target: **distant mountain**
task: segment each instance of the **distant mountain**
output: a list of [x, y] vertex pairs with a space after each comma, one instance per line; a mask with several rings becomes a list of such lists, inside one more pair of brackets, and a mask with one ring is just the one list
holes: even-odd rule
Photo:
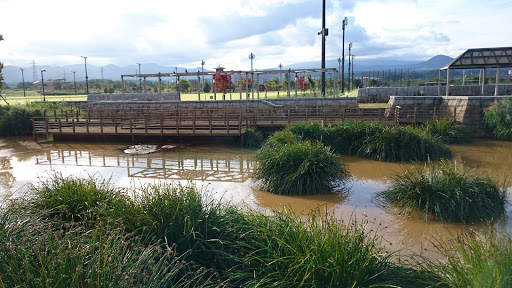
[[448, 56], [442, 55], [437, 55], [427, 61], [415, 64], [410, 67], [416, 70], [425, 70], [423, 71], [430, 70], [438, 70], [453, 60], [454, 58]]
[[[393, 58], [377, 59], [365, 59], [355, 58], [353, 67], [356, 73], [363, 71], [392, 70], [397, 69], [407, 69], [420, 71], [437, 70], [454, 59], [444, 55], [438, 55], [424, 62], [412, 61], [407, 61]], [[44, 74], [44, 79], [65, 79], [68, 81], [73, 81], [73, 75], [72, 71], [75, 71], [76, 81], [84, 81], [85, 77], [85, 67], [81, 64], [63, 66], [36, 66], [35, 80], [32, 67], [22, 67], [24, 70], [24, 77], [26, 82], [41, 81], [41, 70], [47, 70]], [[103, 79], [108, 80], [120, 80], [122, 75], [137, 74], [139, 69], [138, 65], [133, 65], [122, 67], [110, 64], [103, 67]], [[4, 81], [9, 85], [16, 85], [22, 81], [22, 77], [20, 67], [14, 66], [5, 66], [3, 70]], [[151, 63], [141, 64], [141, 70], [142, 74], [170, 73], [175, 71], [176, 67], [163, 66]], [[283, 66], [282, 70], [297, 69], [320, 68], [321, 64], [319, 60], [314, 62], [308, 62], [296, 63], [291, 65]], [[89, 80], [98, 79], [102, 79], [101, 67], [91, 65], [87, 65], [87, 69]], [[177, 72], [194, 72], [201, 71], [201, 67], [185, 68], [180, 67]], [[337, 60], [330, 60], [326, 61], [326, 68], [339, 68]], [[345, 70], [348, 71], [348, 61], [345, 61]], [[272, 67], [271, 70], [279, 70], [279, 67]]]

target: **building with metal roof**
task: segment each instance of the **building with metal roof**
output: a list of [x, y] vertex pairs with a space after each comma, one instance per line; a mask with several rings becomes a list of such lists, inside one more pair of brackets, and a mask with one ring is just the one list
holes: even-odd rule
[[[438, 94], [440, 95], [440, 91], [441, 87], [440, 83], [442, 70], [447, 70], [447, 79], [446, 83], [449, 83], [450, 75], [450, 70], [457, 69], [483, 69], [483, 79], [485, 79], [486, 69], [496, 69], [496, 79], [495, 96], [498, 96], [499, 74], [500, 69], [512, 67], [512, 47], [501, 47], [499, 48], [487, 48], [469, 49], [439, 70]], [[449, 96], [450, 85], [446, 85], [446, 96]], [[482, 81], [482, 96], [484, 93], [485, 85], [485, 81]]]

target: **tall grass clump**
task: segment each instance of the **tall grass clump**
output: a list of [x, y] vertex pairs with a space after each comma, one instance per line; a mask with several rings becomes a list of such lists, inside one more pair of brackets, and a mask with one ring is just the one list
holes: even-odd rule
[[498, 103], [496, 103], [484, 112], [483, 119], [484, 124], [486, 125], [492, 134], [496, 139], [508, 140], [512, 140], [512, 102], [508, 98]]
[[32, 189], [30, 201], [32, 208], [37, 211], [45, 211], [48, 213], [47, 217], [55, 217], [59, 218], [63, 221], [72, 221], [79, 222], [86, 221], [93, 222], [103, 217], [112, 217], [115, 213], [120, 213], [130, 200], [125, 195], [122, 190], [116, 188], [107, 180], [103, 180], [90, 176], [87, 178], [72, 176], [65, 177], [60, 174], [49, 175], [47, 180], [42, 181], [40, 185]]
[[245, 285], [252, 287], [427, 287], [426, 283], [432, 280], [431, 275], [426, 274], [419, 277], [420, 272], [410, 267], [400, 266], [395, 263], [399, 254], [385, 251], [376, 230], [371, 230], [371, 225], [364, 221], [360, 223], [340, 223], [330, 216], [322, 216], [317, 211], [312, 213], [308, 216], [295, 214], [289, 211], [276, 212], [270, 217], [260, 214], [252, 216], [255, 226], [252, 234], [254, 241], [250, 242], [250, 249], [246, 259], [251, 264], [250, 268], [238, 276], [245, 276], [250, 281]]
[[346, 179], [349, 175], [345, 165], [338, 161], [335, 154], [327, 147], [325, 147], [320, 141], [300, 140], [289, 131], [281, 131], [274, 134], [263, 146], [258, 152], [256, 157], [259, 162], [254, 174], [254, 178], [261, 181], [263, 187], [268, 191], [275, 194], [284, 195], [299, 195], [323, 193], [331, 191], [334, 187], [336, 181]]
[[432, 270], [439, 275], [440, 282], [439, 286], [443, 287], [463, 288], [467, 287], [482, 288], [492, 287], [501, 288], [507, 288], [512, 287], [512, 240], [506, 232], [498, 231], [492, 231], [480, 232], [473, 231], [460, 235], [454, 239], [447, 242], [441, 242], [436, 245], [446, 259], [446, 261], [432, 266]]
[[445, 120], [439, 119], [425, 122], [420, 128], [425, 130], [426, 133], [431, 136], [436, 137], [443, 143], [448, 144], [463, 144], [472, 142], [474, 138], [473, 134], [472, 134], [459, 123], [451, 120]]
[[411, 161], [426, 161], [430, 159], [443, 159], [451, 157], [451, 151], [444, 145], [432, 137], [414, 128], [406, 126], [386, 126], [381, 129], [379, 133], [373, 134], [369, 134], [367, 140], [359, 149], [358, 155], [380, 161], [402, 162]]
[[325, 145], [330, 147], [337, 153], [342, 154], [355, 155], [380, 161], [404, 162], [411, 161], [439, 160], [451, 157], [451, 152], [445, 145], [438, 140], [439, 136], [434, 136], [427, 133], [423, 130], [410, 127], [400, 126], [387, 126], [378, 122], [367, 123], [360, 121], [354, 121], [350, 120], [339, 122], [337, 125], [327, 126], [307, 122], [289, 126], [284, 130], [289, 131], [301, 139], [320, 141]]
[[498, 186], [493, 179], [488, 176], [476, 175], [468, 169], [444, 161], [439, 164], [433, 165], [428, 169], [419, 167], [408, 169], [401, 175], [396, 175], [390, 188], [379, 193], [377, 197], [396, 206], [398, 210], [407, 215], [418, 210], [425, 212], [426, 221], [430, 212], [441, 220], [468, 223], [490, 219], [503, 216], [506, 199], [506, 189]]

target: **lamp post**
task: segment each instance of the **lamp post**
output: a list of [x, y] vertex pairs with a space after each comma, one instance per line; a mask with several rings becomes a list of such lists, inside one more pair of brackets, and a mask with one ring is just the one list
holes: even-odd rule
[[[201, 63], [202, 68], [202, 72], [204, 72], [204, 65], [206, 64], [204, 60], [202, 60]], [[204, 84], [204, 75], [202, 75], [202, 81]]]
[[75, 97], [76, 95], [77, 97], [77, 91], [76, 80], [76, 76], [75, 78], [76, 71], [70, 71], [73, 73], [74, 77], [73, 76], [74, 82]]
[[[325, 5], [325, 0], [323, 0], [322, 3], [322, 29], [318, 34], [318, 35], [322, 35], [322, 59], [321, 68], [325, 70], [325, 39], [327, 35], [328, 37], [328, 30], [325, 26], [325, 9], [326, 3]], [[325, 71], [322, 70], [321, 88], [322, 94], [325, 98]]]
[[351, 72], [350, 74], [351, 70], [351, 54], [352, 42], [350, 42], [349, 45], [349, 59], [348, 76], [349, 76], [348, 79], [348, 89], [350, 92], [351, 88]]
[[354, 53], [352, 56], [352, 86], [353, 88], [354, 74], [354, 66], [353, 68], [354, 64], [354, 59], [356, 55]]
[[141, 74], [141, 70], [140, 66], [141, 68], [141, 63], [135, 63], [137, 64], [139, 69], [138, 68], [139, 79], [139, 83], [140, 91], [142, 94], [142, 86], [140, 74]]
[[[251, 52], [249, 55], [249, 59], [251, 60], [251, 92], [253, 91], [253, 80], [254, 80], [253, 78], [254, 74], [252, 73], [253, 71], [253, 59], [255, 59], [255, 55]], [[245, 80], [248, 81], [248, 79]]]
[[46, 70], [41, 70], [42, 85], [43, 95], [43, 101], [46, 101], [45, 98], [44, 81], [43, 72], [46, 72]]
[[22, 82], [24, 94], [24, 97], [26, 97], [25, 87], [24, 78], [24, 72], [23, 74], [24, 69], [20, 68], [22, 75]]
[[344, 46], [345, 32], [345, 28], [347, 24], [348, 26], [348, 20], [346, 16], [342, 22], [343, 37], [342, 44], [342, 67], [341, 71], [342, 87], [342, 93], [344, 93], [344, 64], [345, 60], [344, 51]]
[[87, 61], [86, 63], [87, 58], [86, 56], [82, 56], [80, 57], [84, 58], [85, 64], [85, 71], [86, 87], [86, 94], [89, 94], [88, 80], [87, 67], [87, 63], [86, 65]]

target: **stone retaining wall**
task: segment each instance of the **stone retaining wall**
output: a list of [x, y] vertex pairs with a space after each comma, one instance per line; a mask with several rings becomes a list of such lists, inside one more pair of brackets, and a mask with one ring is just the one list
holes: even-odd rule
[[295, 107], [306, 106], [313, 107], [338, 105], [345, 107], [358, 107], [357, 100], [355, 97], [343, 97], [339, 98], [282, 98], [272, 99], [250, 100], [228, 100], [206, 101], [106, 101], [88, 102], [88, 108], [116, 109], [131, 108], [147, 109], [154, 108], [193, 108], [198, 109], [209, 108], [213, 109], [222, 108], [272, 107]]
[[[383, 87], [359, 88], [357, 98], [359, 103], [365, 103], [369, 102], [374, 103], [385, 103], [389, 101], [391, 95], [396, 96], [442, 96], [446, 94], [446, 86], [441, 86], [441, 95], [438, 95], [438, 86], [412, 86], [410, 87]], [[481, 96], [481, 86], [477, 85], [459, 85], [455, 86], [450, 86], [450, 96]], [[512, 84], [498, 85], [498, 95], [512, 95]], [[495, 95], [495, 85], [491, 84], [486, 84], [484, 94], [487, 95]]]
[[[468, 130], [480, 136], [485, 134], [485, 128], [482, 122], [482, 117], [484, 110], [497, 102], [507, 99], [512, 100], [512, 96], [443, 96], [439, 97], [435, 96], [415, 96], [391, 96], [387, 106], [392, 107], [400, 106], [402, 111], [413, 111], [415, 107], [418, 113], [430, 111], [431, 113], [436, 108], [437, 111], [448, 111], [446, 117], [462, 123]], [[404, 116], [401, 111], [401, 117]]]
[[178, 93], [175, 92], [171, 93], [162, 93], [161, 95], [158, 93], [146, 93], [148, 94], [140, 93], [135, 93], [115, 94], [88, 94], [87, 101], [163, 101], [180, 100]]

